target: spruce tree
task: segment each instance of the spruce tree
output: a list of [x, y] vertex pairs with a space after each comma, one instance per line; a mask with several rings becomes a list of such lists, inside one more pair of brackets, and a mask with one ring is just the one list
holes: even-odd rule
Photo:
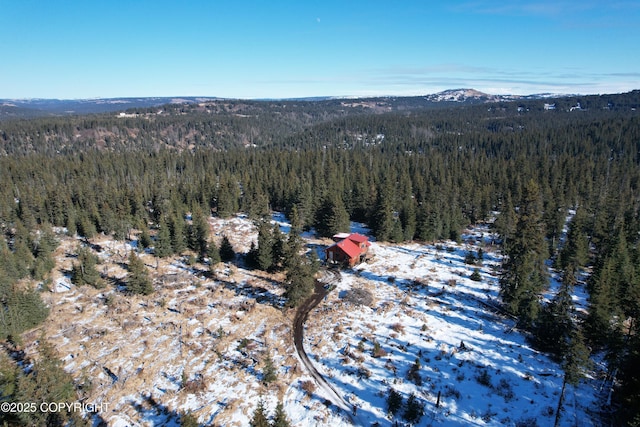
[[[30, 372], [20, 374], [17, 384], [16, 402], [41, 402], [72, 403], [77, 400], [72, 377], [63, 370], [62, 363], [58, 358], [52, 346], [45, 340], [40, 340], [39, 357]], [[35, 412], [27, 411], [21, 412], [18, 416], [23, 425], [67, 425], [73, 417], [72, 411], [66, 408], [56, 412], [50, 411], [42, 411], [38, 404]]]
[[[21, 373], [21, 370], [14, 361], [4, 350], [0, 352], [0, 395], [3, 402], [17, 402], [18, 379]], [[9, 411], [0, 412], [0, 420], [8, 426], [21, 425], [18, 418], [19, 414], [18, 412], [13, 413]]]
[[303, 228], [303, 224], [302, 219], [299, 212], [298, 205], [294, 204], [291, 209], [290, 213], [288, 216], [290, 224], [290, 235], [297, 235], [302, 232]]
[[290, 427], [291, 423], [284, 409], [282, 402], [278, 402], [276, 406], [273, 420], [271, 426], [274, 427]]
[[558, 258], [558, 269], [564, 269], [571, 263], [575, 264], [578, 268], [584, 267], [588, 263], [589, 247], [588, 237], [585, 231], [586, 223], [585, 208], [578, 208], [569, 225], [568, 231], [566, 236], [566, 240]]
[[229, 262], [235, 260], [235, 252], [233, 247], [230, 241], [226, 235], [223, 235], [219, 250], [220, 258], [221, 262]]
[[290, 262], [284, 283], [285, 291], [284, 295], [287, 300], [287, 306], [294, 307], [298, 305], [311, 295], [314, 289], [315, 280], [314, 276], [316, 272], [310, 260], [305, 255], [296, 255]]
[[548, 275], [545, 263], [547, 251], [544, 239], [545, 234], [541, 218], [542, 205], [539, 188], [535, 181], [529, 181], [524, 190], [523, 196], [518, 213], [518, 219], [513, 238], [505, 246], [506, 257], [503, 266], [503, 273], [500, 280], [502, 298], [508, 310], [519, 317], [521, 324], [531, 326], [539, 314], [540, 305], [538, 301], [540, 293], [546, 288], [548, 281]]
[[195, 209], [192, 215], [192, 223], [189, 228], [190, 242], [189, 248], [197, 253], [201, 260], [206, 256], [208, 248], [209, 230], [209, 225], [206, 217], [200, 209]]
[[45, 305], [37, 291], [33, 290], [19, 290], [14, 288], [5, 293], [5, 300], [0, 304], [0, 308], [3, 312], [3, 320], [0, 324], [0, 338], [10, 338], [14, 340], [19, 340], [21, 333], [38, 325], [46, 319], [49, 313], [49, 308]]
[[419, 399], [412, 392], [405, 403], [403, 414], [402, 413], [402, 418], [411, 424], [417, 424], [420, 420], [424, 414], [424, 404], [419, 401]]
[[576, 386], [585, 375], [585, 369], [589, 368], [591, 364], [589, 349], [585, 344], [584, 338], [580, 328], [576, 326], [570, 332], [568, 338], [566, 350], [564, 351], [563, 364], [567, 383]]
[[537, 345], [541, 350], [553, 353], [560, 358], [565, 353], [569, 344], [570, 334], [574, 328], [574, 324], [572, 318], [572, 314], [575, 308], [573, 304], [572, 296], [574, 287], [576, 282], [574, 265], [570, 265], [565, 269], [560, 287], [557, 293], [553, 299], [547, 306], [543, 308], [537, 321], [535, 329], [535, 338]]
[[173, 253], [177, 254], [181, 254], [188, 246], [187, 238], [187, 229], [185, 225], [184, 215], [177, 213], [172, 214], [174, 215], [170, 215], [168, 223], [171, 241], [171, 245]]
[[267, 353], [265, 357], [263, 371], [263, 378], [262, 380], [265, 385], [272, 383], [277, 380], [277, 371], [274, 365], [273, 359], [272, 359], [268, 349], [267, 348]]
[[620, 383], [619, 387], [616, 388], [614, 395], [615, 402], [621, 405], [617, 415], [616, 420], [617, 425], [626, 425], [635, 426], [639, 425], [640, 419], [640, 323], [636, 320], [633, 324], [628, 343], [627, 350], [622, 359], [620, 366], [620, 372], [617, 377]]
[[247, 268], [252, 269], [257, 269], [259, 268], [258, 261], [258, 249], [256, 244], [253, 240], [250, 245], [250, 248], [245, 257], [245, 261]]
[[272, 230], [271, 234], [272, 238], [272, 245], [273, 261], [270, 270], [274, 271], [282, 269], [284, 265], [286, 256], [286, 249], [287, 251], [285, 237], [281, 231], [278, 224], [274, 224]]
[[268, 196], [261, 192], [258, 192], [258, 190], [254, 190], [249, 196], [244, 198], [244, 205], [243, 210], [246, 211], [250, 219], [256, 220], [264, 217], [269, 216], [270, 212], [269, 204], [269, 200]]
[[493, 227], [500, 236], [505, 247], [509, 245], [512, 237], [515, 233], [517, 221], [516, 213], [513, 204], [511, 193], [509, 191], [505, 197], [503, 202], [500, 208], [500, 212], [494, 222]]
[[129, 258], [128, 273], [126, 283], [126, 288], [129, 293], [135, 294], [150, 295], [153, 291], [153, 287], [146, 267], [143, 261], [138, 257], [133, 249], [129, 252]]
[[300, 255], [302, 248], [302, 242], [300, 236], [292, 229], [289, 234], [288, 239], [284, 243], [284, 253], [283, 266], [286, 271], [297, 266], [295, 265], [300, 262]]
[[138, 243], [143, 250], [148, 248], [152, 246], [153, 242], [149, 233], [148, 227], [144, 226], [138, 240]]
[[567, 344], [563, 352], [563, 361], [562, 366], [565, 373], [556, 411], [555, 426], [559, 425], [560, 418], [565, 394], [566, 385], [578, 386], [580, 380], [585, 374], [585, 369], [589, 367], [591, 363], [589, 356], [589, 351], [584, 342], [582, 334], [579, 328], [575, 327], [570, 332]]
[[603, 348], [612, 343], [619, 327], [619, 322], [612, 321], [621, 317], [621, 308], [618, 300], [616, 291], [617, 283], [617, 274], [612, 260], [607, 258], [605, 261], [599, 260], [589, 280], [588, 286], [589, 290], [589, 299], [588, 312], [585, 324], [585, 333], [588, 337], [591, 344], [599, 348]]
[[394, 389], [390, 387], [388, 390], [388, 394], [386, 400], [387, 412], [395, 416], [403, 406], [403, 397], [399, 392]]
[[416, 233], [416, 205], [411, 180], [406, 172], [401, 175], [401, 181], [399, 186], [402, 193], [399, 197], [400, 205], [399, 220], [403, 233], [402, 239], [397, 241], [409, 241], [413, 240]]
[[174, 253], [171, 236], [171, 233], [168, 221], [163, 217], [159, 225], [154, 246], [154, 254], [156, 257], [163, 258], [170, 256]]
[[29, 273], [35, 259], [30, 248], [30, 242], [25, 239], [14, 237], [13, 252], [14, 267], [18, 278], [26, 277]]
[[394, 214], [394, 207], [393, 203], [394, 199], [393, 189], [388, 178], [379, 190], [378, 193], [372, 219], [372, 230], [377, 240], [382, 241], [393, 241], [402, 234], [400, 224], [397, 224], [397, 219]]
[[90, 239], [95, 236], [96, 232], [96, 228], [94, 224], [89, 217], [88, 213], [85, 211], [80, 211], [77, 218], [77, 222], [76, 226], [78, 234], [86, 239]]
[[225, 175], [220, 178], [217, 201], [217, 213], [220, 218], [228, 218], [239, 210], [238, 200], [240, 195], [240, 190], [238, 186], [238, 181], [236, 177], [232, 175]]
[[210, 266], [214, 266], [218, 264], [222, 261], [220, 250], [216, 244], [212, 243], [211, 243], [208, 248], [208, 252], [209, 264]]
[[265, 271], [270, 270], [274, 263], [274, 255], [273, 246], [274, 244], [272, 232], [272, 228], [266, 218], [264, 218], [257, 223], [258, 233], [258, 241], [256, 259], [257, 267], [261, 270]]
[[77, 263], [73, 263], [71, 278], [71, 282], [77, 286], [89, 285], [99, 289], [104, 288], [105, 285], [96, 267], [99, 259], [90, 250], [84, 247], [79, 247], [76, 252], [77, 254]]
[[[613, 235], [608, 237], [605, 247], [597, 256], [594, 268], [588, 282], [589, 298], [589, 308], [585, 327], [585, 331], [591, 342], [597, 346], [612, 346], [619, 345], [621, 340], [622, 319], [627, 317], [636, 310], [633, 300], [636, 279], [635, 270], [625, 237], [623, 229], [619, 228]], [[610, 351], [617, 351], [610, 347]]]
[[317, 210], [314, 224], [317, 234], [321, 237], [330, 237], [340, 232], [344, 232], [349, 231], [350, 226], [349, 219], [349, 215], [345, 208], [344, 203], [340, 195], [336, 194], [327, 194], [323, 199], [319, 209]]
[[264, 405], [264, 400], [260, 399], [256, 408], [253, 413], [252, 419], [250, 421], [250, 427], [270, 427], [266, 414], [265, 406]]

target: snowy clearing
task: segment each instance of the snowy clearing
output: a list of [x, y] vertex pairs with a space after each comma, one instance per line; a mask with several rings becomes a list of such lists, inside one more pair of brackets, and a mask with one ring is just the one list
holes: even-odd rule
[[[179, 425], [179, 413], [190, 412], [204, 425], [246, 426], [260, 398], [270, 414], [280, 400], [294, 426], [351, 426], [349, 417], [328, 402], [322, 387], [316, 387], [295, 353], [291, 331], [294, 311], [282, 309], [279, 282], [282, 277], [246, 270], [235, 265], [221, 265], [214, 279], [206, 277], [203, 266], [188, 266], [176, 257], [158, 265], [151, 254], [141, 255], [154, 279], [155, 292], [148, 297], [126, 296], [110, 285], [102, 290], [74, 287], [67, 276], [78, 240], [65, 238], [58, 254], [58, 274], [54, 277], [55, 291], [45, 295], [52, 314], [43, 329], [70, 373], [91, 383], [88, 401], [96, 404], [107, 403], [109, 410], [95, 416], [113, 426]], [[488, 227], [477, 227], [463, 235], [463, 243], [443, 242], [437, 245], [372, 243], [373, 260], [341, 272], [341, 279], [320, 305], [309, 314], [304, 339], [305, 349], [318, 370], [341, 396], [357, 409], [354, 419], [362, 425], [392, 426], [395, 420], [402, 422], [402, 411], [394, 418], [387, 414], [386, 398], [390, 387], [399, 392], [405, 401], [412, 392], [426, 409], [419, 425], [510, 425], [535, 420], [539, 426], [553, 425], [564, 372], [549, 357], [532, 349], [511, 318], [497, 311], [499, 254], [494, 248]], [[589, 408], [596, 408], [596, 380], [586, 380], [577, 388], [568, 388], [560, 426], [598, 425]], [[249, 220], [240, 216], [227, 220], [211, 219], [214, 241], [227, 234], [238, 253], [247, 251], [256, 231]], [[91, 242], [100, 246], [101, 270], [111, 278], [123, 278], [126, 274], [122, 264], [131, 245], [102, 238]], [[268, 353], [277, 369], [277, 381], [267, 386], [262, 383], [264, 362]], [[371, 299], [366, 306], [347, 302], [353, 289], [368, 291]], [[485, 257], [479, 265], [465, 265], [465, 254], [482, 247]], [[274, 219], [288, 232], [286, 219], [279, 214]], [[475, 267], [480, 272], [480, 282], [469, 279]], [[411, 369], [418, 359], [419, 369]], [[367, 233], [360, 225], [356, 231]]]

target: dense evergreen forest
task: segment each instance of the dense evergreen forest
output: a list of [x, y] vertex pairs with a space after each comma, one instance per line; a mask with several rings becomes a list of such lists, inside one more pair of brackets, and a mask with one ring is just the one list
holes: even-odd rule
[[[618, 371], [612, 418], [615, 424], [640, 425], [640, 216], [640, 90], [630, 94], [492, 103], [448, 109], [420, 109], [418, 97], [399, 102], [390, 99], [311, 101], [214, 101], [199, 105], [171, 105], [116, 114], [9, 121], [0, 123], [0, 250], [1, 337], [12, 340], [47, 317], [47, 310], [33, 290], [25, 288], [23, 278], [45, 280], [52, 265], [51, 254], [57, 243], [51, 227], [66, 227], [67, 232], [90, 238], [99, 232], [127, 239], [133, 230], [156, 239], [156, 256], [166, 256], [184, 250], [184, 216], [195, 212], [228, 217], [241, 210], [257, 220], [273, 210], [283, 211], [302, 228], [312, 228], [325, 237], [343, 230], [349, 219], [366, 223], [379, 241], [459, 239], [465, 226], [497, 217], [494, 225], [502, 239], [505, 262], [501, 283], [504, 308], [519, 316], [521, 326], [531, 331], [541, 348], [555, 353], [563, 361], [569, 384], [578, 378], [570, 374], [586, 348], [607, 353], [612, 372]], [[587, 277], [590, 296], [589, 315], [581, 317], [571, 310], [571, 287], [579, 277]], [[550, 259], [562, 274], [563, 292], [547, 306], [539, 298], [548, 285], [546, 261]], [[574, 211], [566, 238], [561, 238], [568, 214]], [[547, 340], [534, 332], [554, 330]], [[543, 107], [555, 102], [553, 111]]]

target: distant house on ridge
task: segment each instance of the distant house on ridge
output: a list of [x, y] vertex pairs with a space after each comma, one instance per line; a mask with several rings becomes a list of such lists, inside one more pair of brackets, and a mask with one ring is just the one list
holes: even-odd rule
[[352, 267], [360, 262], [364, 261], [367, 255], [369, 246], [371, 245], [367, 237], [358, 233], [352, 233], [350, 234], [344, 233], [333, 235], [333, 239], [336, 243], [325, 249], [326, 259], [328, 263], [344, 264]]

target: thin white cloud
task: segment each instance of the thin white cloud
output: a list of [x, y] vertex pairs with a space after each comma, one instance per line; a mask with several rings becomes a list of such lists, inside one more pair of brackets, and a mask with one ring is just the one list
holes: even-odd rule
[[546, 70], [520, 70], [470, 66], [463, 64], [441, 64], [420, 68], [397, 68], [381, 69], [361, 74], [361, 82], [369, 88], [394, 88], [401, 91], [418, 91], [422, 88], [448, 89], [462, 87], [473, 88], [491, 93], [508, 94], [526, 94], [547, 92], [564, 93], [599, 93], [628, 91], [640, 87], [640, 72], [595, 73], [576, 68], [562, 68]]
[[554, 93], [593, 94], [626, 92], [640, 87], [640, 72], [596, 73], [585, 71], [578, 68], [567, 68], [547, 70], [526, 70], [502, 69], [450, 63], [411, 68], [405, 67], [365, 70], [352, 74], [344, 74], [308, 76], [304, 79], [282, 79], [264, 80], [259, 83], [263, 89], [275, 91], [282, 97], [285, 92], [288, 97], [325, 95], [344, 96], [389, 96], [422, 95], [457, 88], [472, 88], [491, 94], [499, 94], [526, 95], [538, 93]]
[[478, 14], [493, 15], [541, 16], [551, 18], [555, 18], [581, 12], [592, 9], [598, 6], [605, 6], [605, 2], [571, 1], [530, 1], [508, 2], [487, 0], [489, 1], [475, 1], [465, 2], [451, 7], [452, 11]]

